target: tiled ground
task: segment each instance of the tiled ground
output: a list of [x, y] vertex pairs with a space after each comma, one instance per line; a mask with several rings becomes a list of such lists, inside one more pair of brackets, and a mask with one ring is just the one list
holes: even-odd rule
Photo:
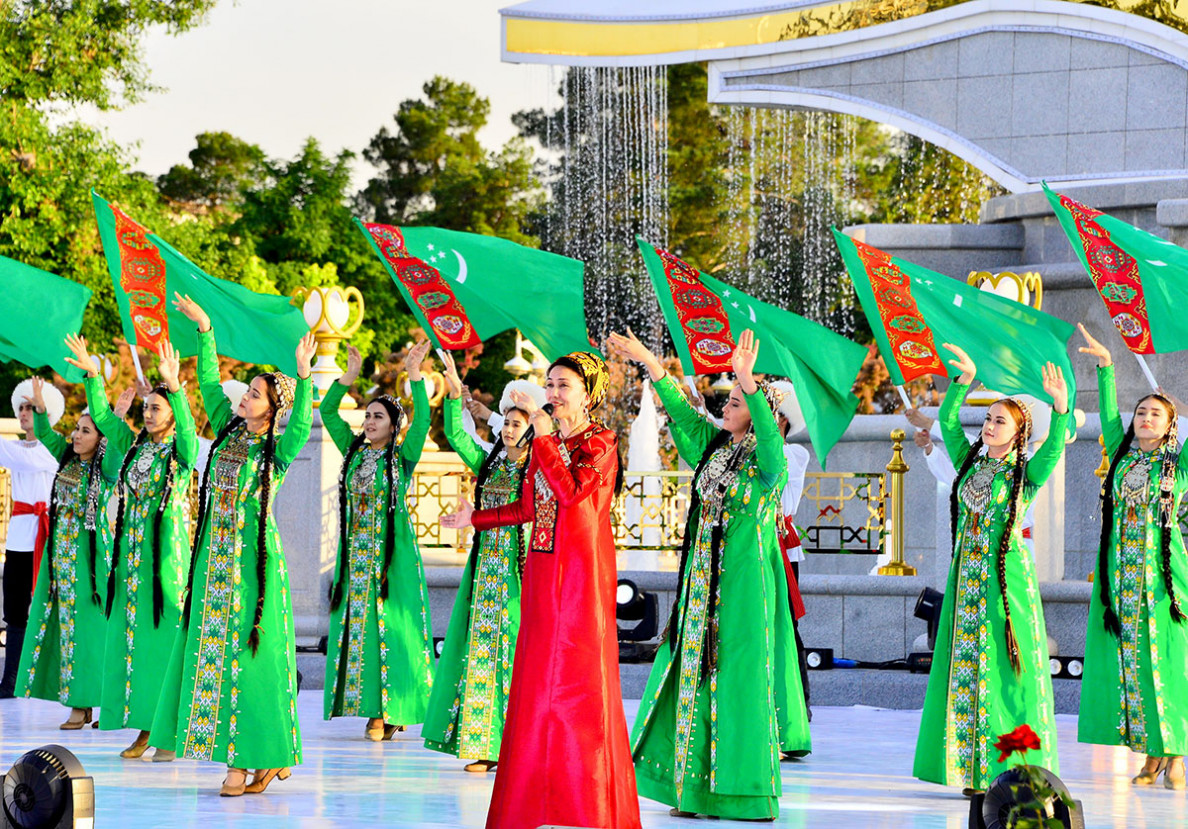
[[[306, 690], [299, 698], [305, 744], [305, 761], [288, 781], [274, 783], [266, 794], [229, 799], [216, 796], [224, 772], [218, 766], [190, 761], [159, 764], [121, 760], [117, 752], [131, 740], [131, 733], [95, 731], [61, 732], [56, 728], [66, 712], [55, 704], [26, 700], [0, 701], [0, 770], [4, 770], [25, 750], [56, 741], [72, 749], [96, 781], [98, 826], [161, 827], [306, 827], [375, 825], [409, 827], [483, 827], [491, 786], [490, 778], [464, 773], [458, 760], [423, 749], [415, 727], [388, 744], [375, 744], [362, 740], [363, 720], [321, 721], [321, 693]], [[960, 793], [914, 780], [910, 774], [919, 713], [855, 707], [833, 708], [814, 708], [814, 754], [803, 762], [783, 764], [783, 793], [777, 827], [965, 829], [969, 807]], [[1188, 797], [1159, 788], [1135, 790], [1127, 782], [1140, 761], [1124, 751], [1076, 744], [1075, 717], [1058, 716], [1063, 779], [1086, 807], [1088, 827], [1132, 829], [1188, 826]], [[669, 817], [661, 803], [641, 802], [644, 827], [690, 826], [698, 823]], [[628, 715], [633, 718], [638, 702], [628, 701]]]

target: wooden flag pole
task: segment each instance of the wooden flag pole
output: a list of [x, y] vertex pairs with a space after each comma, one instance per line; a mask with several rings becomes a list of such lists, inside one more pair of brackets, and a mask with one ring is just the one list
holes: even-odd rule
[[1143, 373], [1150, 385], [1153, 391], [1158, 391], [1159, 387], [1157, 382], [1143, 355], [1132, 352], [1138, 362]]
[[896, 388], [898, 394], [906, 409], [912, 409], [913, 407], [903, 385], [898, 385], [897, 383]]

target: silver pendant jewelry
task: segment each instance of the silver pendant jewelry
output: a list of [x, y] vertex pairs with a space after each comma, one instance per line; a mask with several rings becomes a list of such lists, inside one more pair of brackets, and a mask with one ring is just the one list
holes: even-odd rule
[[1123, 501], [1130, 505], [1145, 505], [1150, 499], [1149, 485], [1150, 481], [1151, 461], [1150, 457], [1144, 454], [1139, 456], [1123, 475], [1119, 487], [1119, 493]]

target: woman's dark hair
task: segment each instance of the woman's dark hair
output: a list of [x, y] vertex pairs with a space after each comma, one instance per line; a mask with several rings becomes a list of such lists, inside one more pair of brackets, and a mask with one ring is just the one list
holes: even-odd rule
[[[385, 536], [383, 566], [380, 577], [380, 598], [387, 600], [389, 593], [388, 573], [394, 554], [394, 514], [398, 502], [396, 498], [397, 478], [392, 474], [396, 460], [397, 437], [403, 421], [403, 411], [392, 401], [385, 397], [377, 397], [366, 405], [377, 403], [385, 408], [392, 424], [392, 435], [385, 447], [383, 473], [387, 486], [385, 505], [385, 514], [388, 522]], [[347, 478], [350, 467], [356, 455], [366, 442], [365, 433], [360, 433], [351, 442], [341, 464], [338, 485], [339, 504], [338, 508], [339, 550], [335, 580], [331, 589], [330, 608], [333, 612], [340, 607], [348, 577], [347, 512], [348, 507]]]
[[[153, 545], [152, 554], [152, 566], [153, 576], [152, 591], [153, 621], [154, 627], [159, 627], [164, 611], [164, 597], [161, 573], [161, 530], [162, 518], [172, 499], [177, 463], [177, 443], [175, 439], [170, 448], [166, 462], [166, 470], [160, 500], [152, 518]], [[124, 459], [117, 477], [117, 513], [114, 533], [111, 565], [108, 576], [107, 595], [105, 614], [109, 619], [113, 609], [116, 581], [117, 563], [121, 561], [127, 496], [126, 472], [149, 437], [147, 429], [142, 429]], [[163, 386], [157, 386], [149, 395], [157, 394], [168, 399], [169, 390]]]
[[[95, 453], [90, 460], [87, 470], [87, 485], [83, 508], [83, 514], [79, 519], [82, 523], [79, 536], [86, 538], [86, 556], [89, 570], [92, 602], [96, 605], [102, 604], [97, 584], [97, 555], [95, 536], [98, 531], [96, 527], [86, 528], [86, 511], [93, 502], [97, 503], [97, 497], [92, 499], [92, 490], [99, 485], [101, 478], [98, 474], [106, 448], [106, 442], [101, 435]], [[55, 474], [48, 514], [47, 544], [44, 549], [44, 558], [51, 594], [56, 591], [53, 562], [54, 535], [56, 528], [59, 507], [58, 484], [62, 472], [74, 462], [86, 464], [74, 451], [72, 444], [68, 442]], [[95, 521], [101, 520], [96, 514]]]
[[[1001, 597], [1005, 618], [1005, 635], [1008, 660], [1016, 675], [1022, 672], [1018, 642], [1013, 627], [1009, 605], [1006, 563], [1018, 514], [1018, 510], [1027, 464], [1026, 448], [1027, 444], [1026, 415], [1014, 400], [1006, 399], [996, 402], [1008, 408], [1018, 428], [1011, 447], [1017, 456], [1011, 472], [1007, 519], [1001, 535], [996, 565]], [[977, 459], [984, 444], [980, 434], [967, 454], [957, 475], [950, 493], [950, 510], [953, 556], [957, 553], [956, 540], [958, 523], [959, 493], [964, 479]]]
[[[709, 597], [706, 624], [707, 638], [702, 651], [702, 682], [717, 666], [717, 647], [718, 643], [716, 605], [721, 563], [721, 551], [724, 529], [719, 511], [711, 531], [711, 555]], [[686, 580], [684, 575], [693, 541], [693, 527], [687, 522], [681, 549], [680, 563], [678, 569], [678, 588], [665, 635], [671, 648], [675, 648], [677, 640], [678, 616], [683, 603], [688, 598], [683, 594]], [[688, 515], [697, 516], [701, 511], [701, 499], [698, 489], [698, 481], [713, 454], [732, 439], [731, 433], [721, 429], [709, 443], [699, 461], [692, 479]], [[746, 450], [744, 442], [740, 442], [733, 451], [727, 463], [726, 472], [737, 472], [749, 454]]]
[[[1178, 527], [1173, 524], [1174, 484], [1179, 458], [1179, 447], [1173, 436], [1176, 408], [1168, 399], [1159, 394], [1149, 394], [1139, 400], [1135, 407], [1135, 413], [1139, 405], [1151, 399], [1161, 402], [1168, 414], [1170, 423], [1161, 445], [1160, 494], [1161, 575], [1170, 603], [1171, 618], [1178, 623], [1185, 622], [1185, 616], [1175, 592], [1171, 569], [1170, 539], [1173, 532], [1178, 532]], [[1115, 506], [1114, 487], [1117, 469], [1121, 461], [1131, 450], [1135, 436], [1133, 417], [1118, 449], [1111, 460], [1110, 466], [1101, 487], [1101, 528], [1096, 576], [1100, 598], [1103, 606], [1103, 622], [1106, 629], [1116, 637], [1121, 635], [1120, 622], [1112, 604], [1109, 568], [1108, 562]]]
[[[259, 630], [264, 608], [267, 584], [267, 521], [270, 514], [272, 475], [275, 462], [276, 440], [275, 429], [279, 411], [279, 397], [275, 379], [269, 374], [261, 374], [265, 382], [272, 411], [258, 468], [258, 473], [261, 510], [258, 519], [256, 572], [257, 578], [257, 599], [248, 643], [254, 658], [259, 648]], [[187, 586], [186, 600], [183, 607], [182, 624], [188, 625], [192, 607], [196, 566], [208, 515], [210, 498], [209, 485], [212, 466], [217, 453], [231, 433], [245, 424], [243, 417], [235, 416], [220, 431], [212, 443], [200, 487], [199, 510]]]

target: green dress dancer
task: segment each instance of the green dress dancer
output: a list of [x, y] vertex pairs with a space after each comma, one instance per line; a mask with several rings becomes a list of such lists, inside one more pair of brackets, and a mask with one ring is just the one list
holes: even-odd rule
[[[1104, 576], [1099, 567], [1090, 605], [1077, 739], [1089, 743], [1124, 746], [1152, 757], [1177, 757], [1188, 753], [1188, 625], [1172, 619], [1173, 596], [1169, 595], [1163, 571], [1160, 484], [1165, 452], [1178, 453], [1174, 438], [1152, 452], [1143, 452], [1135, 440], [1121, 458], [1117, 458], [1126, 438], [1118, 408], [1113, 366], [1098, 368], [1101, 425], [1107, 453], [1114, 459], [1112, 513]], [[1171, 480], [1171, 532], [1168, 539], [1170, 572], [1177, 604], [1182, 606], [1188, 596], [1188, 559], [1176, 519], [1178, 507], [1188, 485], [1188, 453], [1179, 452]], [[1101, 586], [1104, 577], [1118, 632], [1107, 630]]]
[[50, 537], [34, 591], [30, 612], [30, 631], [22, 649], [16, 695], [59, 702], [73, 708], [88, 709], [100, 705], [103, 665], [105, 620], [103, 596], [107, 581], [110, 529], [104, 509], [121, 461], [120, 455], [103, 451], [102, 443], [91, 460], [82, 460], [75, 455], [66, 438], [54, 431], [45, 412], [34, 412], [35, 435], [60, 463], [65, 459], [53, 482]]
[[[206, 412], [217, 434], [208, 460], [190, 574], [190, 588], [149, 743], [188, 758], [216, 761], [234, 768], [275, 769], [301, 762], [301, 740], [296, 710], [295, 638], [288, 572], [270, 504], [290, 466], [308, 439], [312, 422], [312, 381], [307, 377], [294, 381], [279, 374], [268, 375], [277, 395], [271, 426], [263, 433], [250, 433], [243, 418], [233, 417], [230, 404], [221, 387], [213, 330], [199, 331], [198, 378]], [[291, 404], [292, 412], [283, 434], [275, 435], [276, 421]], [[262, 497], [268, 500], [267, 518], [261, 534]], [[268, 463], [267, 448], [273, 444], [272, 464]]]
[[[697, 497], [689, 512], [679, 591], [667, 638], [658, 650], [632, 734], [633, 756], [639, 793], [687, 812], [742, 819], [771, 818], [779, 813], [781, 743], [790, 750], [807, 751], [812, 747], [798, 672], [788, 672], [787, 705], [793, 709], [781, 734], [777, 703], [776, 653], [781, 646], [794, 653], [794, 644], [776, 640], [791, 637], [791, 627], [774, 624], [779, 600], [787, 593], [776, 581], [772, 564], [777, 545], [776, 529], [782, 488], [787, 478], [783, 443], [771, 406], [761, 390], [744, 396], [754, 427], [739, 446], [731, 442], [730, 433], [716, 428], [689, 404], [670, 375], [654, 384], [669, 417], [672, 436], [683, 459], [697, 467], [693, 485]], [[721, 511], [720, 552], [715, 550], [716, 523]]]
[[[498, 758], [503, 734], [516, 640], [519, 632], [521, 579], [524, 555], [523, 526], [505, 526], [475, 533], [474, 543], [463, 572], [451, 617], [423, 731], [426, 747], [466, 759], [494, 761]], [[482, 478], [476, 508], [488, 509], [506, 505], [519, 499], [530, 454], [525, 450], [518, 460], [511, 460], [500, 443], [492, 449], [493, 458], [462, 427], [461, 400], [448, 396], [445, 401], [446, 438], [470, 470]]]
[[[383, 449], [371, 449], [365, 442], [355, 444], [356, 436], [337, 412], [347, 387], [335, 381], [327, 392], [320, 408], [325, 428], [344, 457], [351, 454], [340, 491], [346, 494], [345, 534], [341, 540], [335, 589], [340, 601], [330, 615], [324, 694], [324, 717], [364, 716], [397, 726], [424, 722], [433, 676], [432, 642], [430, 638], [428, 592], [422, 561], [407, 506], [408, 490], [430, 426], [429, 404], [424, 379], [410, 383], [415, 411], [403, 441], [397, 446], [395, 435]], [[387, 549], [391, 549], [386, 586], [381, 584]], [[389, 487], [394, 484], [396, 488], [389, 502]]]
[[[955, 530], [956, 548], [947, 583], [915, 755], [914, 775], [921, 780], [983, 791], [1001, 773], [1018, 761], [1013, 755], [1001, 762], [993, 744], [999, 737], [1026, 723], [1040, 738], [1041, 750], [1027, 752], [1027, 762], [1058, 773], [1054, 708], [1046, 629], [1033, 560], [1022, 541], [1020, 520], [1015, 522], [1005, 562], [1000, 562], [1000, 546], [1009, 515], [1012, 476], [1018, 461], [1016, 450], [997, 460], [980, 454], [958, 481], [959, 507]], [[1022, 516], [1061, 459], [1069, 414], [1053, 411], [1047, 438], [1026, 464], [1015, 515]], [[972, 448], [960, 424], [960, 408], [971, 386], [954, 381], [947, 392], [939, 416], [943, 437], [955, 466], [962, 469]], [[999, 571], [1006, 573], [1010, 623], [1018, 648], [1019, 673], [1012, 667], [1008, 652], [1008, 618], [1001, 599]]]
[[[122, 515], [117, 508], [116, 533], [112, 541], [113, 561], [104, 595], [108, 614], [100, 723], [101, 730], [133, 728], [147, 733], [152, 727], [164, 678], [162, 666], [168, 663], [177, 634], [183, 593], [191, 558], [188, 507], [190, 483], [198, 449], [194, 420], [184, 390], [166, 394], [175, 422], [175, 435], [157, 443], [146, 439], [147, 432], [136, 433], [110, 410], [102, 377], [95, 376], [84, 381], [89, 409], [100, 432], [107, 438], [107, 456], [120, 459], [117, 486], [123, 487]], [[165, 394], [164, 389], [154, 389], [154, 394]]]

